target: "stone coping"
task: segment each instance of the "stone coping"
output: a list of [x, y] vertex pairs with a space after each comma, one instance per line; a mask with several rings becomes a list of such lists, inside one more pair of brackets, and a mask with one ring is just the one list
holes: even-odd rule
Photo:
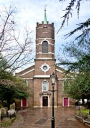
[[82, 122], [90, 127], [90, 121], [86, 119], [86, 121], [83, 117], [76, 115], [75, 114], [76, 119], [80, 120]]

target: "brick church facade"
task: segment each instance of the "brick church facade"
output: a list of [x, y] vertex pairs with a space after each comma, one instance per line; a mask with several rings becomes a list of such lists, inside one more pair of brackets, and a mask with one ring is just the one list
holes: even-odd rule
[[37, 23], [36, 30], [36, 53], [35, 64], [32, 66], [18, 73], [15, 74], [20, 77], [26, 81], [28, 86], [30, 89], [30, 97], [27, 99], [25, 99], [21, 100], [21, 107], [32, 107], [30, 106], [37, 107], [43, 107], [45, 106], [50, 107], [51, 105], [52, 94], [49, 90], [53, 89], [52, 88], [50, 79], [50, 75], [54, 72], [57, 76], [57, 79], [55, 85], [55, 90], [57, 90], [55, 93], [55, 106], [69, 106], [72, 104], [72, 100], [65, 95], [64, 92], [64, 80], [65, 80], [63, 71], [64, 71], [63, 69], [55, 65], [56, 60], [55, 59], [55, 38], [54, 23], [50, 24], [48, 23], [46, 15], [46, 11], [45, 9], [44, 20], [42, 23]]

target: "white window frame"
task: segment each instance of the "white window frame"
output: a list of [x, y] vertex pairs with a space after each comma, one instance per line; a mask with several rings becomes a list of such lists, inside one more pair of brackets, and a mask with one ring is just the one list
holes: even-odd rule
[[[42, 92], [47, 92], [49, 89], [49, 84], [47, 80], [44, 80], [42, 83], [42, 88]], [[43, 86], [45, 85], [43, 83], [46, 82], [47, 82], [46, 90], [44, 90]]]
[[[46, 63], [42, 64], [40, 68], [43, 72], [47, 72], [50, 68], [51, 67], [47, 64]], [[42, 67], [47, 66], [47, 69], [45, 71], [44, 68]]]
[[[48, 41], [47, 40], [43, 40], [42, 43], [42, 54], [47, 54], [49, 52], [48, 49]], [[46, 42], [47, 42], [47, 52], [43, 52], [43, 43]]]

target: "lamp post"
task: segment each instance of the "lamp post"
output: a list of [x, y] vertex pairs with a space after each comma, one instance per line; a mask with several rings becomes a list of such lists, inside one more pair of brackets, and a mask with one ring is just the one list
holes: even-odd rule
[[54, 72], [50, 75], [52, 86], [52, 111], [51, 124], [51, 128], [55, 128], [55, 123], [54, 110], [54, 91], [55, 93], [54, 89], [56, 78], [56, 76]]

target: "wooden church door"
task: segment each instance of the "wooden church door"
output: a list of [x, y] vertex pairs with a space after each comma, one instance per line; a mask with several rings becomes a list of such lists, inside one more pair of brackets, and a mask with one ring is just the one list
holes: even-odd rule
[[24, 99], [22, 101], [22, 107], [26, 107], [27, 105], [27, 101], [28, 100]]
[[68, 105], [68, 98], [64, 98], [64, 106], [67, 107]]

